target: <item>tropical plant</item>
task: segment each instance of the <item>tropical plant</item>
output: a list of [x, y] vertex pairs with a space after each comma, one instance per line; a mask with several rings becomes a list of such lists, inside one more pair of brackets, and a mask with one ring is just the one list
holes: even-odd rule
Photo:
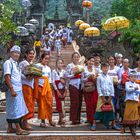
[[[4, 46], [8, 43], [6, 42], [10, 42], [12, 39], [12, 35], [13, 33], [16, 29], [16, 23], [13, 22], [13, 16], [15, 11], [17, 12], [21, 12], [22, 8], [21, 9], [19, 1], [15, 0], [8, 0], [3, 3], [5, 4], [0, 3], [0, 24], [1, 22], [0, 31], [0, 45], [3, 46]], [[11, 6], [12, 5], [14, 6]]]
[[130, 21], [131, 25], [129, 26], [131, 27], [122, 31], [123, 33], [121, 37], [120, 36], [119, 41], [124, 42], [122, 43], [127, 44], [127, 47], [132, 47], [133, 52], [137, 55], [140, 53], [140, 33], [139, 35], [140, 31], [140, 1], [138, 0], [115, 0], [112, 5], [111, 14], [113, 15], [115, 14], [127, 17]]

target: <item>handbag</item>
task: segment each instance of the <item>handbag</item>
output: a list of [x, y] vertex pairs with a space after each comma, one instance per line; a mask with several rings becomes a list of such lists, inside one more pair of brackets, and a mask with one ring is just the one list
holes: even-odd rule
[[94, 91], [95, 90], [95, 86], [93, 82], [87, 82], [84, 84], [84, 88], [83, 89], [86, 93], [90, 93]]
[[101, 106], [101, 110], [104, 112], [109, 112], [113, 111], [112, 105], [107, 103], [106, 103]]
[[[2, 71], [2, 77], [0, 83], [0, 91], [2, 92], [6, 92], [10, 89], [9, 88], [4, 78], [4, 71]], [[13, 70], [13, 65], [11, 61], [12, 68], [11, 69], [11, 75]]]

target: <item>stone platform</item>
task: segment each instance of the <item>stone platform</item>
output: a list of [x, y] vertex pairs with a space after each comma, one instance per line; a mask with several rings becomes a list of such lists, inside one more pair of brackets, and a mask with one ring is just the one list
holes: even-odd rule
[[[18, 136], [15, 134], [7, 134], [6, 131], [7, 123], [6, 125], [5, 114], [4, 112], [2, 113], [0, 113], [0, 140], [86, 140], [84, 139], [91, 140], [132, 140], [134, 139], [131, 135], [128, 129], [125, 134], [122, 134], [118, 131], [117, 131], [110, 129], [105, 129], [101, 123], [97, 122], [97, 131], [90, 131], [89, 126], [90, 125], [86, 123], [84, 118], [84, 114], [82, 114], [83, 117], [80, 125], [77, 125], [73, 126], [69, 125], [69, 120], [68, 122], [66, 118], [67, 124], [65, 127], [61, 127], [58, 125], [55, 127], [51, 127], [49, 126], [45, 128], [41, 128], [39, 125], [39, 121], [35, 118], [31, 120], [30, 121], [30, 125], [31, 123], [33, 127], [33, 131], [31, 131], [30, 135], [26, 136]], [[137, 132], [137, 140], [140, 140], [140, 130], [138, 127]], [[57, 118], [59, 117], [55, 114], [53, 114], [53, 119], [56, 118], [56, 120], [53, 120], [57, 122]]]

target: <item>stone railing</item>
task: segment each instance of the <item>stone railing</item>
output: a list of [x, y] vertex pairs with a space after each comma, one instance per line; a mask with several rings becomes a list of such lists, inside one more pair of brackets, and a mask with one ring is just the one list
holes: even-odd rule
[[74, 51], [79, 53], [81, 57], [80, 58], [80, 63], [83, 64], [84, 64], [85, 60], [85, 57], [83, 55], [82, 57], [79, 51], [79, 47], [76, 42], [77, 41], [73, 41], [72, 44], [72, 45], [74, 49]]

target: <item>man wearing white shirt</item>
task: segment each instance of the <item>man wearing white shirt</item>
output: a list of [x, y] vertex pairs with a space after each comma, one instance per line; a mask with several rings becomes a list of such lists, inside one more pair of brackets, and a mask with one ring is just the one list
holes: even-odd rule
[[[7, 132], [10, 133], [14, 133], [14, 132], [18, 135], [25, 135], [29, 134], [27, 131], [23, 130], [20, 126], [21, 118], [27, 114], [28, 112], [28, 110], [25, 103], [22, 91], [21, 73], [17, 62], [20, 56], [20, 47], [16, 45], [10, 49], [10, 59], [6, 61], [3, 65], [4, 71], [4, 77], [6, 82], [9, 89], [9, 90], [6, 94], [6, 117], [8, 124]], [[14, 123], [16, 127], [16, 132], [14, 129], [12, 125]]]

